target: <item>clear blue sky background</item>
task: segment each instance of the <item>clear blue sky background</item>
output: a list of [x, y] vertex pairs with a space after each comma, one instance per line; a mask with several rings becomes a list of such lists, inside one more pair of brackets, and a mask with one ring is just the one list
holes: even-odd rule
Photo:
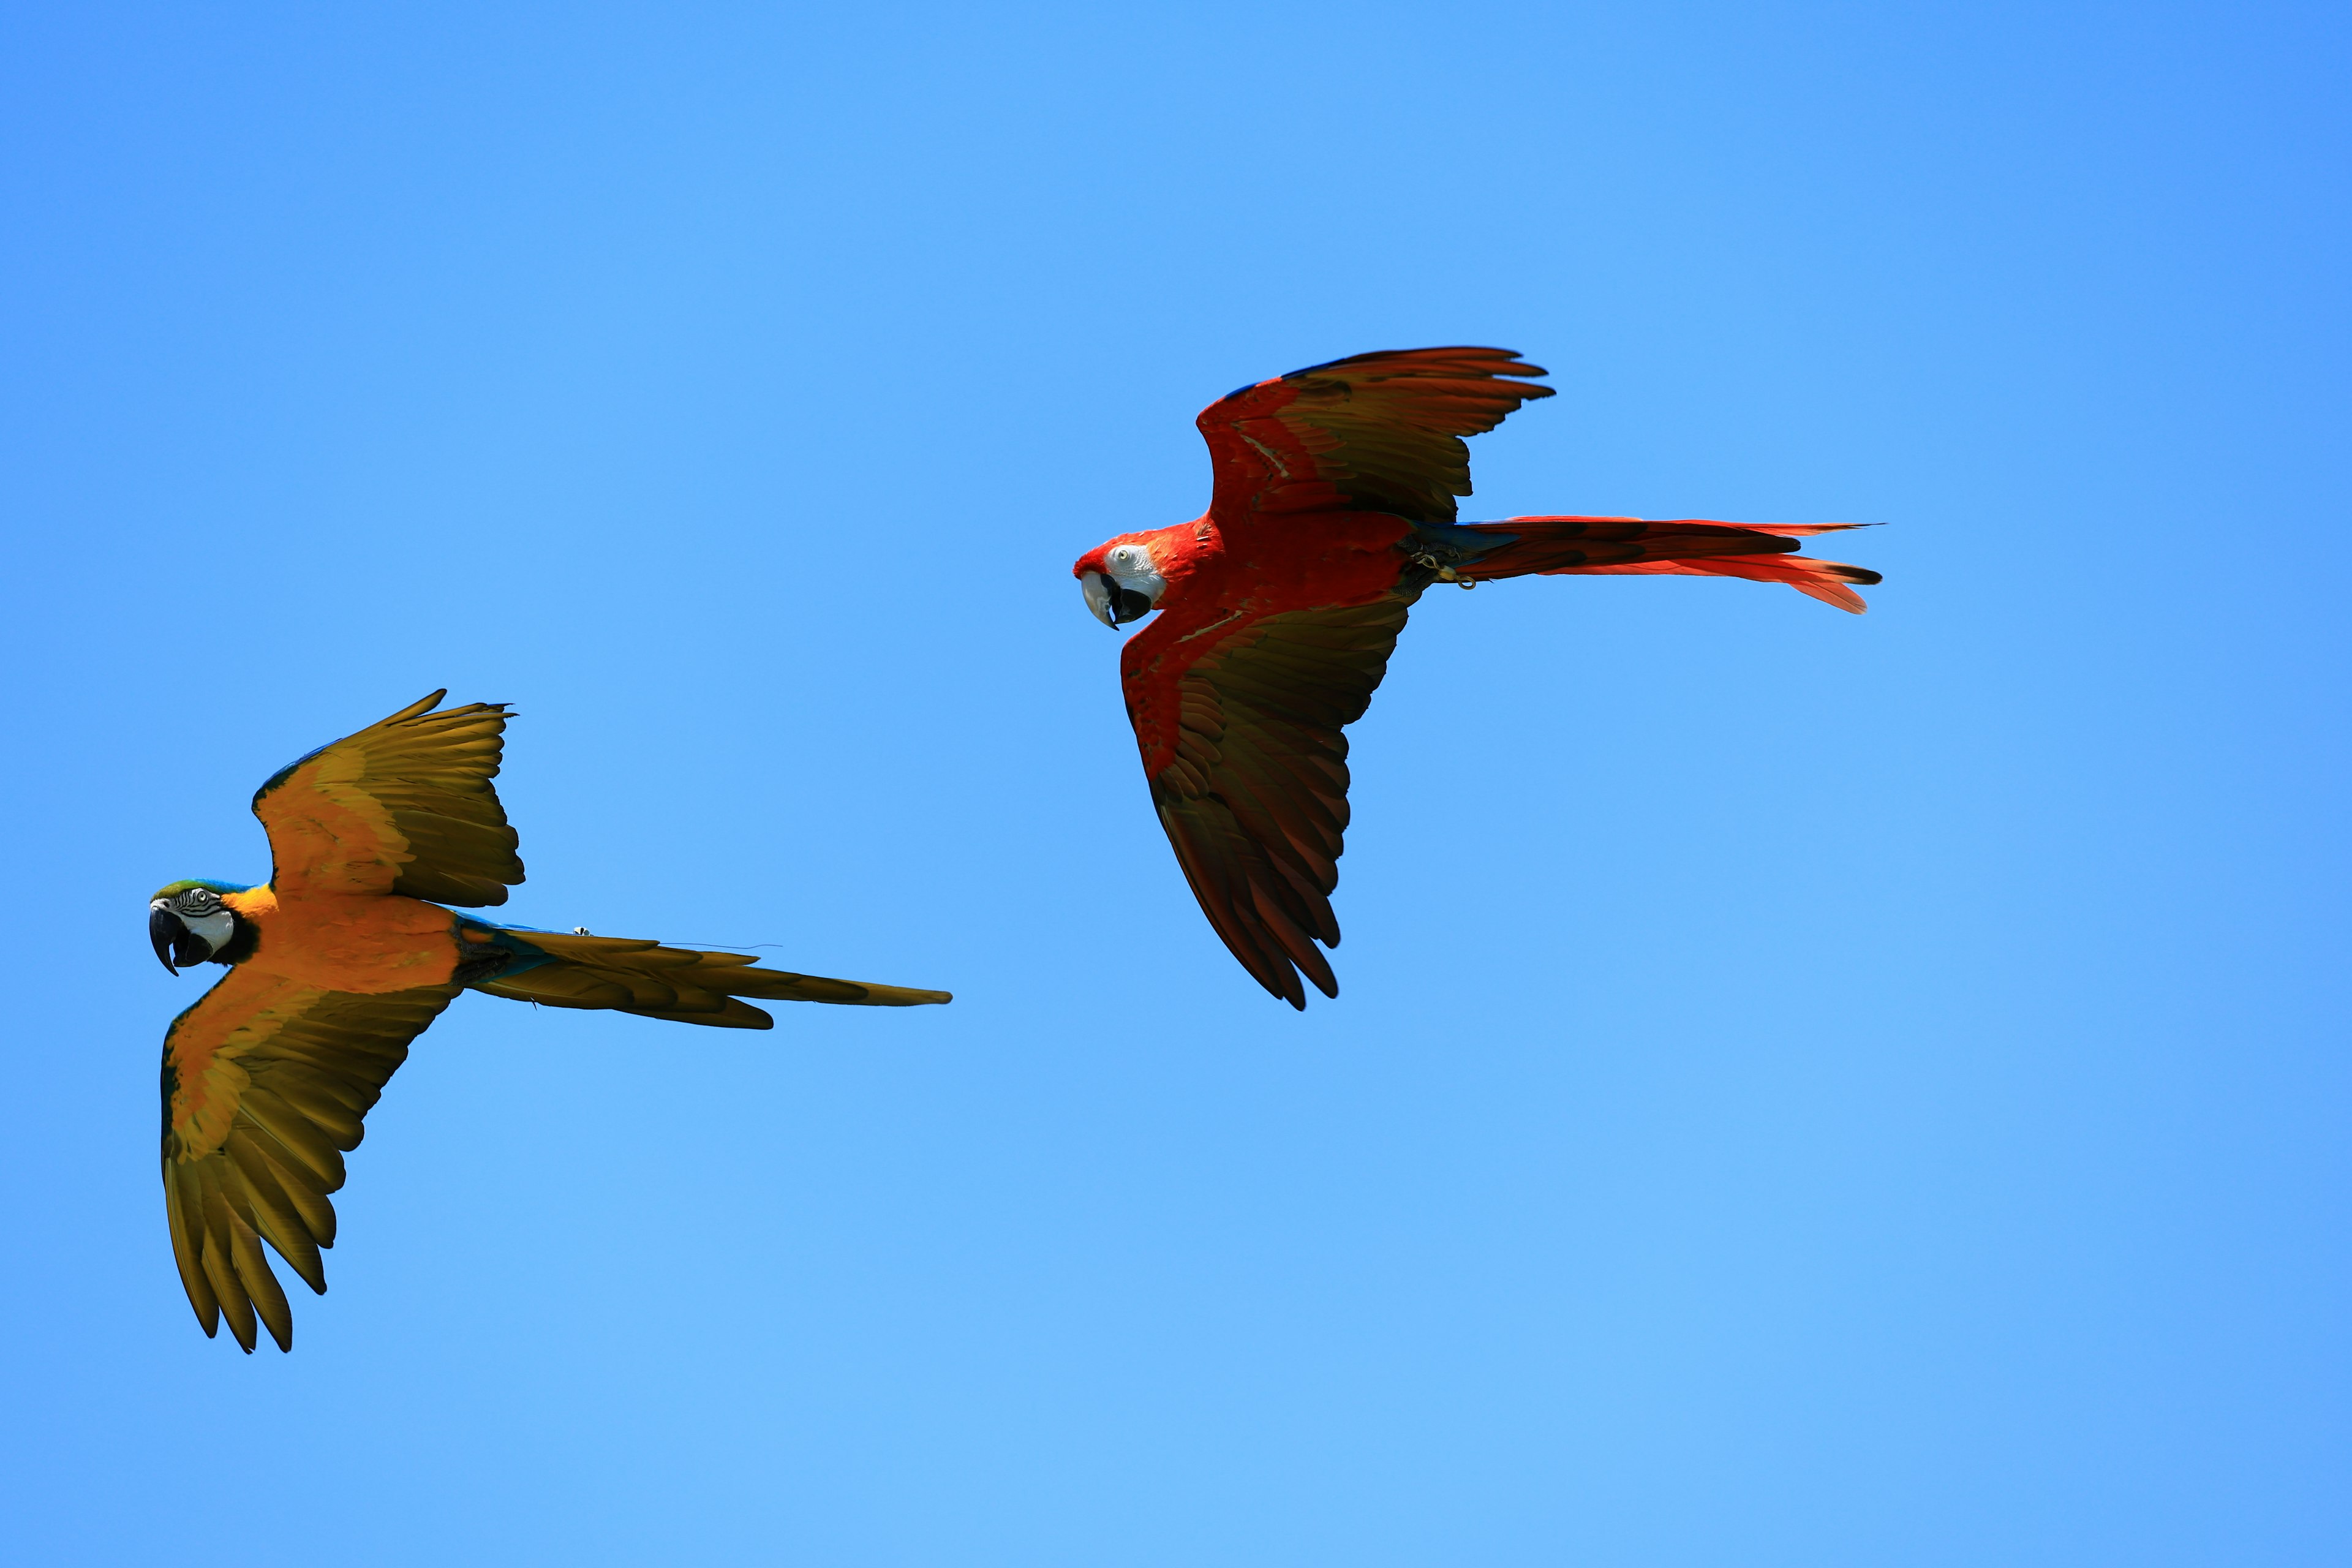
[[[34, 1563], [758, 1562], [831, 1565], [2305, 1564], [2352, 1559], [2346, 776], [2347, 24], [2325, 5], [652, 7], [11, 5], [0, 28], [0, 436], [14, 865], [0, 1544]], [[1208, 486], [1192, 414], [1234, 384], [1365, 349], [1466, 341], [1525, 350], [1562, 389], [1476, 444], [1476, 517], [1540, 510], [1888, 522], [1836, 551], [1888, 573], [1865, 619], [1736, 582], [1535, 580], [1427, 601], [1357, 740], [1339, 1000], [1297, 1016], [1249, 983], [1198, 918], [1152, 818], [1116, 690], [1116, 639], [1085, 615], [1067, 563], [1107, 534], [1192, 516]], [[171, 1268], [155, 1168], [156, 1047], [197, 987], [150, 956], [142, 900], [171, 877], [267, 875], [247, 796], [273, 766], [436, 687], [518, 705], [501, 786], [530, 868], [517, 920], [761, 949], [786, 966], [956, 990], [948, 1010], [793, 1009], [760, 1037], [464, 999], [426, 1036], [368, 1124], [323, 1301], [300, 1294], [291, 1357], [201, 1338]]]

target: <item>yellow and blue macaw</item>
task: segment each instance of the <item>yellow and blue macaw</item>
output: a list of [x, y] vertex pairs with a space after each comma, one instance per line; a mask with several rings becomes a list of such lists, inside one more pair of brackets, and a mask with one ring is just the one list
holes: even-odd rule
[[476, 703], [436, 712], [437, 692], [272, 774], [253, 800], [275, 863], [266, 887], [189, 879], [162, 887], [150, 900], [150, 937], [166, 969], [217, 962], [229, 973], [168, 1028], [162, 1062], [162, 1162], [171, 1238], [185, 1293], [208, 1337], [224, 1316], [245, 1352], [255, 1349], [257, 1318], [284, 1351], [291, 1346], [290, 1308], [260, 1246], [266, 1239], [315, 1293], [326, 1290], [320, 1253], [334, 1241], [336, 1218], [327, 1197], [344, 1183], [343, 1155], [361, 1142], [363, 1119], [418, 1036], [462, 989], [559, 1007], [606, 1009], [709, 1026], [769, 1029], [773, 1019], [740, 998], [897, 1006], [948, 1002], [950, 994], [761, 969], [750, 956], [668, 948], [653, 942], [499, 926], [444, 906], [499, 906], [525, 874], [492, 781], [500, 764], [507, 705]]

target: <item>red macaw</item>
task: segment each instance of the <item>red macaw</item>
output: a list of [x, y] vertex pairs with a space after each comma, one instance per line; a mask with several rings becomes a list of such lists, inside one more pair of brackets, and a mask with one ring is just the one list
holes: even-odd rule
[[1866, 607], [1850, 585], [1879, 583], [1876, 572], [1794, 554], [1801, 538], [1859, 524], [1741, 525], [1703, 521], [1546, 515], [1457, 524], [1455, 497], [1472, 493], [1465, 437], [1489, 431], [1524, 402], [1553, 395], [1529, 379], [1549, 374], [1507, 350], [1449, 347], [1369, 353], [1319, 364], [1235, 390], [1197, 416], [1214, 465], [1210, 509], [1187, 524], [1113, 537], [1074, 564], [1089, 610], [1112, 627], [1163, 612], [1123, 647], [1124, 693], [1157, 813], [1201, 908], [1237, 960], [1270, 993], [1304, 1010], [1301, 973], [1328, 997], [1338, 985], [1323, 952], [1340, 939], [1329, 900], [1349, 815], [1346, 726], [1363, 714], [1413, 603], [1433, 582], [1462, 584], [1528, 574], [1704, 574], [1780, 584], [1857, 615]]
[[168, 1028], [163, 1047], [162, 1162], [170, 1235], [184, 1290], [207, 1336], [225, 1316], [243, 1350], [255, 1350], [257, 1318], [283, 1350], [291, 1348], [290, 1308], [261, 1247], [266, 1240], [315, 1292], [326, 1290], [320, 1250], [333, 1246], [337, 1219], [328, 1197], [344, 1183], [343, 1153], [359, 1145], [365, 1116], [418, 1036], [463, 989], [553, 1007], [614, 1010], [658, 1019], [729, 1028], [769, 1029], [772, 1018], [740, 998], [888, 1006], [946, 1003], [949, 994], [765, 970], [749, 956], [665, 947], [654, 942], [500, 925], [444, 906], [501, 905], [525, 873], [492, 780], [501, 763], [505, 705], [472, 704], [435, 712], [440, 691], [280, 770], [262, 784], [252, 804], [268, 834], [275, 868], [268, 886], [187, 879], [162, 887], [149, 901], [150, 939], [167, 970], [210, 961], [228, 973]]

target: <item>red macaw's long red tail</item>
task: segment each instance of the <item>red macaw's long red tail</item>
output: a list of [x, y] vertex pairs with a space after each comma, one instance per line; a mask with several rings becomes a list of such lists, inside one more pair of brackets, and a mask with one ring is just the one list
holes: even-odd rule
[[1867, 524], [1736, 524], [1696, 519], [1647, 521], [1622, 517], [1530, 516], [1460, 525], [1464, 531], [1516, 536], [1513, 542], [1454, 567], [1456, 577], [1479, 582], [1530, 574], [1704, 574], [1783, 584], [1830, 605], [1860, 615], [1867, 605], [1850, 584], [1870, 585], [1881, 582], [1881, 574], [1848, 564], [1797, 555], [1802, 537]]

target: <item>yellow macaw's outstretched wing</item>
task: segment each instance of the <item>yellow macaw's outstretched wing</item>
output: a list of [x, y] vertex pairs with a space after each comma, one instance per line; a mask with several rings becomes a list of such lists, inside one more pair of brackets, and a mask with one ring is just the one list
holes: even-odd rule
[[455, 985], [364, 995], [320, 990], [239, 965], [173, 1024], [166, 1036], [162, 1063], [162, 1164], [172, 1243], [184, 1290], [208, 1337], [223, 1315], [245, 1352], [255, 1349], [257, 1317], [284, 1351], [291, 1347], [290, 1307], [259, 1245], [266, 1239], [316, 1293], [326, 1289], [320, 1251], [334, 1242], [336, 1217], [328, 1198], [346, 1178], [341, 1155], [360, 1144], [364, 1117], [420, 1034], [457, 993]]
[[278, 892], [395, 893], [450, 905], [502, 905], [509, 887], [525, 880], [518, 843], [490, 782], [499, 773], [507, 710], [504, 704], [474, 704], [432, 712], [446, 691], [438, 691], [373, 725], [311, 753], [270, 777], [255, 795], [254, 810], [268, 833], [274, 861], [273, 885]]

